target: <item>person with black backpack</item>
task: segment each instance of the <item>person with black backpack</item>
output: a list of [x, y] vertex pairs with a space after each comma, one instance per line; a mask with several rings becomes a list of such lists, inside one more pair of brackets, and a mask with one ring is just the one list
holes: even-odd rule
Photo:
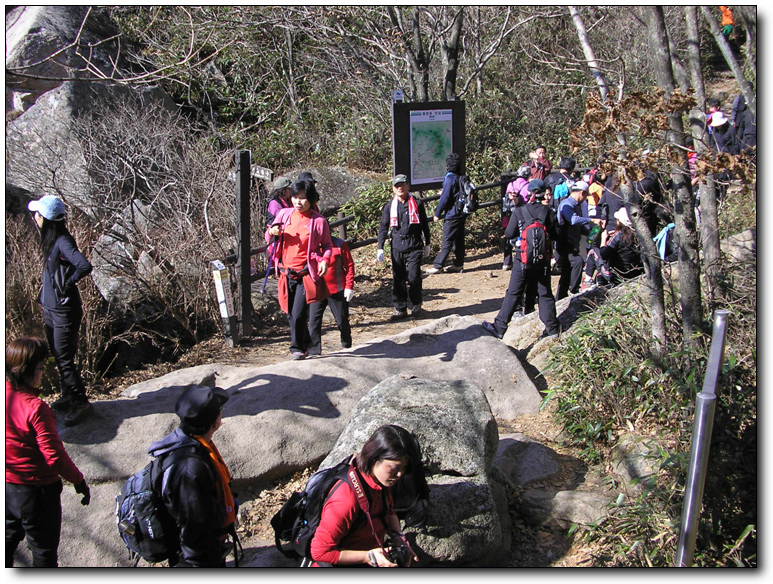
[[484, 322], [483, 327], [499, 339], [503, 337], [529, 283], [536, 283], [538, 295], [539, 316], [546, 328], [546, 333], [552, 338], [557, 338], [560, 332], [560, 324], [556, 315], [555, 300], [552, 291], [550, 262], [552, 255], [552, 242], [557, 237], [556, 221], [550, 206], [543, 204], [546, 187], [542, 180], [536, 179], [529, 182], [530, 202], [515, 208], [512, 218], [504, 237], [511, 239], [516, 238], [516, 260], [506, 294], [499, 312], [493, 323]]
[[222, 425], [222, 410], [229, 397], [224, 389], [192, 384], [177, 400], [175, 410], [181, 422], [176, 430], [151, 445], [148, 451], [151, 456], [168, 459], [164, 469], [161, 493], [165, 509], [173, 521], [167, 542], [170, 547], [169, 567], [225, 567], [225, 557], [230, 550], [226, 540], [230, 534], [235, 539], [235, 526], [237, 504], [231, 489], [231, 475], [211, 437]]
[[[376, 430], [353, 459], [347, 477], [336, 482], [326, 498], [317, 527], [310, 544], [312, 567], [355, 565], [368, 565], [372, 567], [390, 567], [407, 566], [419, 560], [404, 535], [397, 515], [391, 490], [405, 473], [418, 464], [415, 439], [406, 429], [395, 425], [383, 425]], [[368, 506], [367, 513], [362, 507]]]
[[[444, 219], [441, 249], [433, 262], [433, 266], [426, 270], [426, 274], [436, 274], [444, 271], [453, 272], [462, 272], [465, 258], [465, 224], [467, 215], [464, 211], [464, 189], [460, 182], [461, 176], [461, 159], [458, 154], [452, 153], [446, 157], [447, 174], [444, 180], [440, 198], [433, 219], [436, 223], [442, 219]], [[452, 250], [455, 255], [452, 266], [444, 269], [444, 264]]]

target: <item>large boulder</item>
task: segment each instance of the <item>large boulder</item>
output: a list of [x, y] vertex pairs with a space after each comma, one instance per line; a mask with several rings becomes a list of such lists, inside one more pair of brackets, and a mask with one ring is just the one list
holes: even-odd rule
[[499, 484], [490, 480], [490, 470], [498, 442], [497, 426], [483, 392], [472, 383], [464, 381], [435, 381], [402, 374], [384, 380], [362, 398], [329, 455], [320, 466], [331, 466], [353, 452], [357, 452], [377, 428], [385, 424], [397, 424], [415, 434], [421, 446], [424, 465], [430, 488], [429, 518], [424, 530], [407, 529], [406, 533], [423, 566], [493, 566], [505, 556], [510, 544], [510, 526], [505, 492]]
[[360, 188], [366, 188], [380, 182], [386, 182], [389, 177], [374, 174], [361, 171], [356, 171], [343, 167], [321, 167], [317, 168], [304, 168], [290, 171], [285, 174], [292, 180], [296, 180], [301, 172], [310, 172], [317, 182], [316, 187], [320, 195], [319, 206], [321, 213], [327, 216], [335, 212], [338, 208], [356, 195]]

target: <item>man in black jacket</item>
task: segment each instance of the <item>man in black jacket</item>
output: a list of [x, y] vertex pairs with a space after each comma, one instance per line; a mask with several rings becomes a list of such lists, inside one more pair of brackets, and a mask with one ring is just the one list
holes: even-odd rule
[[181, 422], [176, 430], [151, 445], [148, 452], [152, 456], [176, 456], [174, 460], [166, 470], [162, 482], [162, 495], [166, 508], [175, 522], [178, 531], [176, 556], [168, 561], [171, 567], [224, 567], [227, 551], [227, 536], [233, 533], [237, 509], [230, 485], [230, 473], [212, 440], [212, 436], [222, 424], [222, 410], [229, 397], [224, 389], [192, 384], [179, 398], [174, 408]]
[[546, 333], [552, 338], [557, 338], [560, 332], [560, 324], [556, 314], [555, 299], [552, 292], [550, 263], [552, 247], [549, 242], [554, 241], [557, 235], [556, 221], [550, 206], [542, 204], [546, 189], [543, 180], [536, 179], [529, 182], [530, 203], [516, 207], [505, 234], [505, 238], [512, 239], [520, 236], [526, 227], [537, 221], [544, 225], [548, 240], [542, 263], [534, 265], [522, 263], [519, 246], [515, 246], [515, 261], [507, 291], [500, 310], [493, 323], [484, 322], [483, 326], [488, 332], [501, 339], [507, 330], [509, 323], [526, 288], [530, 282], [536, 282], [538, 293], [539, 316], [546, 328]]
[[405, 174], [397, 174], [392, 180], [394, 197], [384, 206], [379, 227], [377, 261], [383, 261], [385, 240], [390, 233], [391, 263], [393, 278], [393, 291], [392, 295], [395, 311], [390, 319], [397, 320], [407, 317], [407, 306], [409, 299], [412, 306], [411, 311], [413, 317], [421, 312], [422, 296], [421, 262], [423, 257], [429, 255], [430, 231], [426, 213], [423, 202], [409, 193], [410, 186]]

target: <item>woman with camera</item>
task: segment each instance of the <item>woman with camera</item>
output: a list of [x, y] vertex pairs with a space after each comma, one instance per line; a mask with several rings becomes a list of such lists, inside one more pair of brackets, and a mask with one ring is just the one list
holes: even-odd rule
[[[370, 507], [369, 515], [362, 511], [354, 488], [348, 480], [341, 480], [332, 488], [323, 508], [319, 525], [311, 542], [312, 566], [345, 566], [398, 567], [418, 560], [401, 530], [400, 523], [395, 511], [390, 489], [417, 461], [413, 438], [407, 430], [395, 425], [384, 425], [377, 429], [354, 458], [355, 475], [359, 478]], [[391, 539], [391, 546], [386, 546], [385, 541], [387, 534]]]

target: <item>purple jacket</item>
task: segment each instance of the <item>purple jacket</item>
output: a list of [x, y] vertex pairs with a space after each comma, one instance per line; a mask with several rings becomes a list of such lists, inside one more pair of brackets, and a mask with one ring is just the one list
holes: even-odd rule
[[[321, 260], [325, 260], [329, 267], [333, 248], [333, 244], [330, 235], [328, 220], [317, 211], [312, 211], [309, 227], [310, 233], [307, 255], [309, 267], [309, 274], [315, 283], [318, 278], [318, 264]], [[281, 225], [283, 232], [287, 225], [291, 224], [292, 219], [295, 208], [280, 209], [273, 222], [265, 232], [265, 239], [267, 243], [271, 243], [272, 237], [268, 230], [275, 225]], [[280, 235], [279, 244], [274, 251], [273, 256], [275, 260], [275, 272], [278, 278], [279, 270], [278, 261], [282, 256], [282, 236]]]

